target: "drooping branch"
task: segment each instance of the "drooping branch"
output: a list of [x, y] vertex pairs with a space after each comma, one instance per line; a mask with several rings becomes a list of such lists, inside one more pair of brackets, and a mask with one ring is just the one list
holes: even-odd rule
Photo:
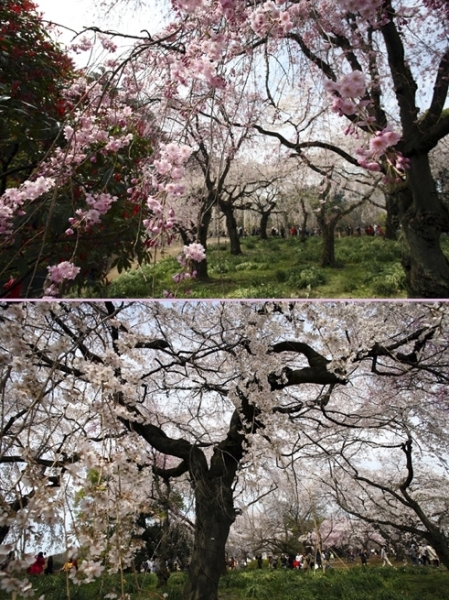
[[384, 39], [387, 51], [389, 64], [393, 80], [396, 97], [399, 105], [402, 125], [405, 138], [416, 131], [416, 122], [418, 113], [418, 109], [416, 105], [416, 97], [417, 85], [410, 69], [406, 62], [403, 41], [394, 21], [395, 11], [392, 5], [391, 0], [387, 0], [384, 4], [384, 9], [389, 18], [380, 28]]
[[327, 367], [330, 361], [316, 351], [309, 345], [303, 342], [291, 341], [284, 341], [273, 345], [270, 349], [270, 352], [278, 353], [283, 352], [295, 352], [303, 355], [308, 359], [309, 366], [301, 369], [292, 369], [289, 367], [284, 367], [280, 374], [271, 373], [267, 376], [272, 390], [281, 389], [290, 386], [305, 384], [313, 384], [326, 385], [339, 383], [344, 385], [348, 382], [346, 378], [334, 372], [328, 371]]

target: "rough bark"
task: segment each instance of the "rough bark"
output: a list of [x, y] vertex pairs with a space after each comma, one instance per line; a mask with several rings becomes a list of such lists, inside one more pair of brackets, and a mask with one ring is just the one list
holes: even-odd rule
[[220, 478], [216, 479], [208, 477], [197, 483], [195, 491], [196, 505], [195, 541], [187, 582], [183, 596], [184, 600], [217, 600], [218, 588], [219, 581], [225, 564], [225, 547], [231, 526], [235, 519], [232, 495], [232, 486], [225, 480]]
[[336, 267], [335, 250], [335, 233], [336, 221], [325, 222], [323, 221], [320, 225], [321, 232], [322, 238], [322, 245], [320, 263], [320, 267], [327, 267], [325, 266]]
[[417, 84], [406, 59], [402, 36], [395, 23], [396, 12], [390, 0], [385, 3], [384, 9], [389, 18], [380, 28], [386, 45], [390, 69], [394, 85], [394, 89], [400, 112], [403, 137], [400, 148], [410, 161], [410, 167], [407, 172], [407, 182], [411, 195], [410, 207], [401, 214], [401, 224], [404, 234], [404, 254], [402, 263], [405, 270], [409, 298], [449, 298], [449, 264], [441, 249], [440, 242], [441, 233], [448, 229], [448, 216], [438, 195], [429, 164], [429, 152], [447, 133], [449, 123], [442, 113], [448, 90], [449, 50], [441, 57], [439, 68], [434, 81], [433, 96], [428, 112], [422, 120], [418, 119], [418, 109], [416, 101]]
[[403, 232], [403, 253], [402, 262], [406, 275], [406, 283], [409, 298], [449, 298], [449, 263], [440, 246], [440, 239], [442, 232], [449, 230], [449, 221], [447, 211], [438, 196], [434, 180], [431, 174], [428, 155], [424, 154], [412, 157], [410, 170], [407, 178], [408, 188], [403, 190], [403, 212], [401, 216], [401, 224]]
[[[199, 468], [195, 468], [195, 458], [191, 464], [190, 475], [195, 494], [196, 511], [195, 540], [188, 577], [183, 596], [184, 600], [217, 600], [219, 581], [225, 566], [225, 547], [231, 526], [236, 516], [233, 501], [233, 484], [244, 453], [243, 446], [245, 438], [244, 427], [238, 411], [234, 411], [226, 438], [216, 446], [208, 469], [203, 460], [198, 461]], [[253, 420], [254, 407], [244, 397], [242, 410], [246, 415], [246, 421]]]
[[391, 240], [397, 240], [398, 235], [397, 234], [398, 228], [400, 224], [398, 201], [397, 197], [393, 190], [390, 192], [385, 193], [386, 209], [385, 236], [386, 239]]
[[234, 211], [233, 206], [223, 201], [219, 201], [220, 208], [225, 216], [227, 229], [230, 241], [230, 253], [233, 255], [238, 255], [242, 254], [239, 236], [238, 237], [237, 223], [234, 215]]
[[[159, 428], [150, 424], [131, 423], [123, 419], [121, 420], [128, 428], [132, 429], [159, 451], [183, 459], [177, 467], [165, 470], [156, 468], [155, 472], [166, 479], [188, 472], [195, 497], [195, 510], [196, 514], [194, 547], [186, 585], [183, 595], [184, 600], [217, 600], [218, 586], [225, 562], [225, 546], [231, 526], [235, 519], [236, 514], [233, 504], [233, 483], [243, 455], [243, 444], [246, 435], [239, 413], [236, 409], [232, 415], [227, 436], [215, 447], [209, 466], [203, 451], [198, 447], [182, 439], [171, 439]], [[254, 408], [246, 402], [243, 412], [247, 412], [246, 420], [253, 424]], [[118, 393], [117, 398], [119, 402], [124, 403], [123, 397]]]

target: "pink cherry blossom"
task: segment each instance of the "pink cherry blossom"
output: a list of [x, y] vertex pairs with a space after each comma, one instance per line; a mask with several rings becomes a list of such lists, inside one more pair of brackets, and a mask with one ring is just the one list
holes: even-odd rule
[[205, 248], [199, 243], [193, 243], [188, 246], [184, 246], [183, 252], [187, 260], [192, 260], [196, 262], [200, 262], [206, 258]]
[[53, 283], [60, 283], [65, 280], [73, 280], [77, 276], [81, 269], [68, 261], [64, 261], [56, 265], [47, 267], [49, 274], [49, 280]]

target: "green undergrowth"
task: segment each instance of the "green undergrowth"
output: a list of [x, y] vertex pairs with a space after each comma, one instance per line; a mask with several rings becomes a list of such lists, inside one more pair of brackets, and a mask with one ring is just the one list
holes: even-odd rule
[[[444, 569], [437, 570], [432, 568], [412, 567], [387, 568], [355, 566], [349, 569], [330, 569], [325, 572], [319, 571], [311, 571], [307, 572], [286, 570], [270, 571], [266, 569], [231, 572], [220, 580], [218, 600], [245, 600], [250, 598], [262, 600], [369, 600], [447, 600], [449, 596], [449, 573]], [[170, 578], [167, 587], [161, 590], [156, 589], [156, 575], [127, 573], [121, 578], [119, 574], [103, 576], [89, 584], [76, 586], [69, 582], [69, 597], [66, 590], [66, 579], [64, 574], [58, 573], [52, 576], [37, 577], [32, 580], [36, 591], [35, 597], [43, 595], [46, 600], [96, 600], [111, 597], [115, 593], [118, 599], [125, 598], [132, 600], [182, 600], [182, 591], [186, 576], [182, 573], [173, 574]], [[4, 591], [0, 591], [0, 600], [8, 600], [12, 597]]]
[[[208, 248], [208, 272], [210, 277], [208, 281], [188, 280], [176, 286], [171, 277], [180, 270], [176, 258], [166, 258], [153, 265], [148, 265], [121, 275], [113, 282], [91, 297], [132, 298], [163, 298], [169, 293], [178, 298], [227, 298], [234, 299], [257, 298], [406, 298], [404, 271], [400, 263], [401, 251], [399, 242], [371, 237], [348, 237], [337, 239], [335, 247], [337, 267], [319, 267], [321, 238], [309, 238], [304, 244], [298, 238], [260, 240], [250, 237], [242, 239], [242, 254], [235, 256], [230, 254], [228, 244], [224, 243]], [[449, 257], [449, 240], [445, 237], [442, 246]], [[89, 297], [89, 289], [84, 295]]]
[[350, 569], [330, 569], [325, 573], [318, 571], [309, 572], [287, 571], [260, 571], [232, 573], [223, 578], [220, 584], [220, 600], [242, 600], [246, 598], [278, 600], [358, 600], [446, 600], [449, 596], [449, 575], [447, 571], [405, 568], [391, 569], [354, 567]]
[[[185, 575], [181, 573], [174, 574], [169, 578], [168, 586], [161, 591], [157, 589], [157, 579], [155, 574], [132, 573], [104, 575], [87, 584], [76, 585], [71, 581], [67, 579], [65, 573], [56, 573], [52, 576], [29, 577], [35, 591], [34, 597], [46, 600], [100, 600], [110, 598], [133, 600], [181, 600], [185, 579]], [[11, 594], [0, 589], [0, 600], [11, 600]]]

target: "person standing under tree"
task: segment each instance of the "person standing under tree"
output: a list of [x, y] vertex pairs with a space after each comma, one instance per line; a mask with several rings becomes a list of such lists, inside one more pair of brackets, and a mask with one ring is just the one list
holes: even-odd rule
[[381, 551], [382, 566], [386, 566], [388, 564], [389, 566], [393, 566], [388, 557], [387, 551], [385, 546], [382, 546]]
[[368, 554], [366, 550], [365, 549], [361, 549], [359, 556], [360, 556], [362, 567], [366, 568], [367, 566], [367, 562]]
[[36, 575], [40, 575], [43, 573], [45, 564], [45, 560], [43, 552], [39, 552], [35, 558], [35, 562], [29, 567], [28, 572], [29, 574]]
[[44, 571], [45, 575], [50, 575], [54, 573], [54, 567], [53, 556], [48, 556], [45, 567]]

